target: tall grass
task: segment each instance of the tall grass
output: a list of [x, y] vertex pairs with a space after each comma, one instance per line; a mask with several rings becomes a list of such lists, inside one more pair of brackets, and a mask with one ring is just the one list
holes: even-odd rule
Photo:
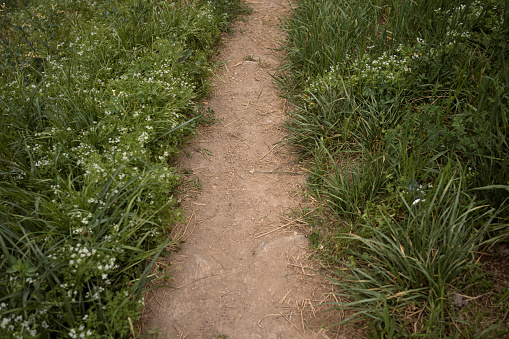
[[[493, 330], [492, 324], [502, 320], [492, 317], [482, 319], [483, 323], [472, 326], [472, 314], [458, 312], [452, 303], [454, 296], [479, 287], [477, 279], [482, 280], [482, 272], [476, 265], [476, 253], [482, 248], [490, 245], [500, 239], [487, 234], [508, 227], [498, 223], [496, 210], [488, 205], [480, 205], [461, 189], [463, 182], [446, 169], [439, 177], [434, 188], [426, 197], [430, 202], [418, 207], [407, 203], [405, 197], [400, 197], [406, 208], [406, 219], [399, 221], [386, 215], [380, 225], [360, 224], [365, 233], [371, 233], [370, 237], [347, 234], [341, 236], [346, 240], [357, 242], [359, 247], [348, 253], [355, 259], [339, 271], [332, 281], [342, 291], [341, 295], [353, 300], [339, 304], [335, 307], [357, 311], [354, 318], [362, 317], [372, 322], [371, 334], [406, 337], [418, 334], [433, 337], [459, 336], [469, 337]], [[483, 315], [488, 314], [487, 310], [482, 310]]]
[[[470, 337], [471, 332], [460, 332], [468, 326], [455, 326], [456, 322], [476, 322], [485, 310], [468, 319], [449, 299], [451, 293], [477, 294], [464, 282], [471, 275], [470, 268], [478, 272], [480, 281], [488, 281], [479, 262], [479, 253], [509, 238], [509, 215], [505, 206], [509, 193], [507, 121], [509, 114], [509, 67], [509, 6], [506, 2], [483, 0], [454, 2], [438, 0], [426, 1], [365, 1], [299, 0], [290, 19], [283, 20], [283, 29], [287, 32], [286, 61], [276, 76], [278, 83], [295, 106], [288, 118], [289, 141], [300, 146], [304, 156], [312, 158], [312, 166], [308, 180], [310, 191], [321, 206], [310, 218], [313, 239], [327, 261], [342, 266], [351, 264], [352, 260], [362, 263], [333, 279], [354, 301], [340, 306], [356, 309], [365, 319], [369, 319], [373, 335], [404, 336], [417, 335]], [[501, 327], [483, 323], [477, 327], [480, 333], [499, 333]], [[460, 222], [465, 233], [450, 233]], [[424, 270], [414, 260], [423, 260], [431, 265]], [[504, 291], [500, 286], [489, 294], [494, 298]], [[421, 311], [419, 320], [406, 316], [417, 310]], [[425, 288], [410, 282], [428, 280]]]
[[179, 148], [199, 121], [201, 114], [196, 101], [208, 91], [207, 77], [212, 71], [211, 57], [221, 32], [244, 6], [240, 1], [104, 1], [34, 1], [10, 2], [1, 7], [0, 48], [0, 146], [0, 338], [29, 337], [103, 337], [116, 338], [134, 336], [132, 325], [140, 316], [144, 301], [143, 294], [148, 283], [156, 278], [152, 268], [159, 255], [175, 246], [176, 242], [171, 236], [172, 227], [183, 218], [176, 196], [181, 177], [172, 165]]

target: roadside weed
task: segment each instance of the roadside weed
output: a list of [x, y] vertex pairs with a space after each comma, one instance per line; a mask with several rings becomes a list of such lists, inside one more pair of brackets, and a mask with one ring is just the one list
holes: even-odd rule
[[137, 321], [142, 311], [146, 284], [157, 285], [152, 269], [159, 255], [179, 245], [171, 236], [174, 225], [184, 219], [176, 194], [182, 179], [172, 164], [182, 145], [199, 122], [213, 119], [211, 112], [204, 112], [196, 102], [209, 90], [207, 78], [212, 72], [211, 56], [220, 34], [244, 6], [240, 1], [108, 1], [104, 2], [36, 0], [4, 3], [0, 9], [0, 129], [0, 338], [21, 337], [120, 338], [132, 335], [130, 321]]
[[[505, 205], [509, 195], [509, 146], [507, 136], [509, 109], [509, 40], [509, 6], [505, 2], [486, 0], [468, 0], [457, 3], [439, 0], [427, 1], [365, 1], [299, 0], [291, 18], [283, 20], [282, 27], [287, 32], [286, 57], [274, 79], [294, 105], [286, 123], [289, 134], [288, 141], [298, 145], [311, 164], [307, 181], [310, 195], [320, 208], [305, 218], [312, 227], [311, 239], [324, 263], [331, 265], [331, 281], [340, 288], [341, 297], [351, 299], [336, 306], [356, 311], [354, 316], [344, 321], [353, 321], [360, 317], [369, 323], [368, 331], [372, 336], [404, 337], [413, 336], [466, 337], [502, 334], [505, 326], [495, 300], [507, 286], [507, 280], [491, 277], [481, 263], [489, 259], [499, 245], [509, 239], [509, 214]], [[476, 300], [483, 295], [492, 308], [472, 301], [464, 310], [451, 301], [454, 295], [464, 295]], [[479, 290], [475, 281], [491, 281], [493, 291]]]

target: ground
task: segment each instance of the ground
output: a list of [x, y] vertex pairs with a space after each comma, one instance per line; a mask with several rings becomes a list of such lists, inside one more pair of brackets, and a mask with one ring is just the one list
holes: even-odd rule
[[297, 156], [290, 146], [281, 143], [286, 134], [282, 126], [286, 101], [280, 97], [271, 77], [280, 62], [275, 50], [284, 38], [279, 28], [279, 18], [289, 14], [288, 4], [280, 0], [248, 1], [253, 10], [252, 14], [234, 24], [233, 32], [224, 36], [219, 62], [221, 66], [213, 81], [213, 92], [204, 104], [214, 110], [218, 122], [212, 126], [203, 128], [182, 153], [179, 166], [191, 171], [200, 180], [201, 188], [198, 193], [184, 195], [183, 204], [187, 218], [185, 241], [180, 252], [173, 254], [168, 272], [174, 279], [168, 287], [160, 288], [149, 294], [144, 315], [146, 329], [157, 329], [169, 338], [328, 338], [326, 332], [316, 327], [323, 321], [316, 317], [316, 304], [326, 297], [327, 280], [307, 267], [310, 254], [308, 239], [296, 226], [303, 222], [292, 211], [302, 203], [301, 191], [305, 178], [305, 172], [296, 161]]

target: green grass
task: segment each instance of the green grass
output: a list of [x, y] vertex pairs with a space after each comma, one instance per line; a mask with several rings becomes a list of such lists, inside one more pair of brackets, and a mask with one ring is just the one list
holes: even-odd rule
[[[349, 321], [362, 317], [368, 324], [368, 333], [373, 336], [404, 337], [412, 336], [463, 337], [501, 335], [505, 327], [499, 306], [487, 307], [474, 303], [466, 310], [456, 309], [449, 298], [456, 292], [475, 298], [485, 292], [476, 288], [474, 281], [492, 281], [478, 259], [509, 238], [509, 214], [505, 206], [509, 193], [509, 145], [507, 137], [509, 113], [509, 7], [505, 2], [485, 0], [453, 2], [437, 0], [427, 1], [363, 1], [299, 0], [291, 18], [283, 20], [283, 28], [288, 35], [285, 62], [276, 75], [276, 81], [296, 107], [287, 116], [288, 141], [300, 147], [302, 154], [312, 164], [307, 181], [310, 193], [318, 205], [317, 212], [308, 216], [314, 246], [322, 249], [320, 258], [337, 269], [330, 277], [352, 301], [338, 306], [358, 311]], [[495, 289], [486, 294], [489, 300], [495, 300], [507, 282], [497, 282]], [[463, 230], [451, 236], [450, 231], [459, 227]], [[426, 262], [428, 266], [419, 266], [418, 262]], [[413, 284], [426, 280], [426, 285]]]
[[130, 322], [136, 322], [141, 313], [147, 284], [157, 285], [152, 267], [159, 256], [179, 245], [171, 236], [172, 228], [184, 218], [176, 196], [182, 177], [172, 165], [182, 146], [199, 122], [209, 123], [213, 117], [196, 102], [210, 90], [207, 79], [214, 67], [211, 60], [221, 33], [246, 6], [238, 0], [192, 1], [33, 1], [9, 1], [0, 8], [0, 230], [0, 338], [24, 337], [99, 337], [118, 338], [132, 336]]

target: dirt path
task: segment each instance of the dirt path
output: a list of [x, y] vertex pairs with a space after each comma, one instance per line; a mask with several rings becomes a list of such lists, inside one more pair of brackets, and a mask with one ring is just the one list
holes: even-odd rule
[[202, 183], [202, 188], [197, 197], [184, 200], [184, 207], [189, 218], [188, 232], [192, 234], [172, 260], [173, 288], [159, 288], [147, 304], [147, 328], [157, 328], [169, 338], [313, 338], [318, 337], [308, 330], [299, 311], [309, 299], [310, 292], [315, 288], [304, 271], [296, 266], [306, 255], [307, 238], [290, 228], [292, 217], [288, 215], [289, 209], [297, 207], [300, 201], [298, 192], [305, 176], [295, 163], [295, 156], [286, 148], [276, 145], [285, 136], [280, 126], [284, 118], [284, 101], [279, 98], [269, 73], [273, 73], [278, 65], [273, 49], [282, 37], [278, 28], [279, 16], [289, 14], [284, 0], [249, 1], [254, 13], [234, 25], [235, 32], [226, 36], [220, 58], [226, 65], [215, 78], [212, 95], [207, 105], [215, 111], [220, 122], [201, 131], [199, 135], [183, 153], [182, 167], [193, 170]]

